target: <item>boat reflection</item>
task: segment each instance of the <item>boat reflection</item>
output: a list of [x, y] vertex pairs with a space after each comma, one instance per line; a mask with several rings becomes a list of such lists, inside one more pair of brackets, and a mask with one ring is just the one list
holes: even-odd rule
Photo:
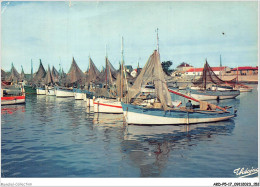
[[140, 169], [140, 177], [159, 177], [163, 171], [167, 164], [169, 158], [172, 157], [183, 159], [188, 159], [189, 155], [182, 154], [182, 151], [191, 149], [202, 141], [214, 141], [214, 137], [221, 135], [230, 135], [234, 129], [235, 125], [233, 119], [228, 121], [215, 123], [208, 123], [192, 125], [158, 126], [146, 126], [128, 125], [125, 130], [124, 139], [121, 144], [121, 150], [132, 163], [136, 167]]
[[16, 112], [20, 112], [18, 111], [23, 112], [25, 112], [25, 105], [4, 105], [6, 106], [1, 106], [1, 112], [2, 116], [4, 114], [10, 115], [15, 113]]
[[100, 127], [115, 127], [122, 126], [123, 124], [123, 114], [114, 114], [98, 113], [94, 113], [93, 120], [93, 125], [98, 125]]

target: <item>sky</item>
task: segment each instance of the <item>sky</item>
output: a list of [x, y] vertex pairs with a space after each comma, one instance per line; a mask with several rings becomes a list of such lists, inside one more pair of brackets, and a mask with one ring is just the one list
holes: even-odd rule
[[180, 63], [185, 62], [195, 67], [203, 67], [206, 58], [210, 66], [214, 67], [219, 66], [221, 57], [223, 66], [235, 67], [240, 66], [258, 66], [258, 7], [257, 2], [240, 1], [236, 2], [219, 1], [215, 2], [179, 2], [175, 1], [155, 2], [99, 2], [65, 1], [47, 2], [31, 1], [27, 2], [17, 1], [2, 1], [1, 6], [1, 69], [10, 72], [12, 61], [19, 73], [22, 65], [25, 73], [31, 73], [31, 59], [33, 63], [33, 72], [37, 71], [40, 58], [46, 70], [49, 64], [59, 70], [59, 64], [68, 73], [73, 57], [83, 72], [88, 69], [89, 55], [99, 70], [105, 63], [105, 54], [117, 70], [121, 57], [121, 38], [124, 37], [124, 60], [126, 65], [131, 65], [136, 69], [138, 62], [142, 68], [157, 46], [156, 31], [158, 27], [159, 41], [159, 48], [161, 61], [173, 61], [172, 69], [177, 67]]

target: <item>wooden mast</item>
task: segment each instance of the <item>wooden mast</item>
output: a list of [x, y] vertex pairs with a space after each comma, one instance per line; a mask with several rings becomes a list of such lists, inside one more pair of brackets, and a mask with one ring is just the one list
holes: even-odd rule
[[33, 79], [33, 63], [31, 58], [31, 82]]
[[123, 98], [123, 77], [124, 79], [123, 75], [123, 71], [124, 65], [122, 64], [124, 64], [123, 49], [123, 38], [122, 36], [121, 47], [121, 82], [120, 80], [121, 84], [120, 86], [121, 88], [120, 99], [122, 102]]
[[221, 54], [220, 57], [220, 79], [222, 79], [222, 65]]
[[157, 30], [157, 49], [159, 55], [159, 40], [158, 31], [158, 27]]
[[108, 85], [107, 74], [108, 76], [107, 67], [108, 69], [107, 62], [107, 44], [106, 46], [106, 54], [105, 58], [106, 68], [106, 79], [105, 77], [106, 85], [106, 91], [108, 86], [107, 83]]

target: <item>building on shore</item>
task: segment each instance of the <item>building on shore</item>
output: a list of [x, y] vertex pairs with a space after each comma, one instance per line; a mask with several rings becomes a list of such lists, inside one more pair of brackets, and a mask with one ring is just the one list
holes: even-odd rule
[[[211, 67], [211, 68], [216, 75], [220, 75], [227, 74], [231, 72], [231, 69], [229, 67], [225, 66], [221, 67]], [[195, 76], [202, 75], [203, 71], [203, 68], [192, 68], [188, 69], [185, 73], [186, 76]]]
[[178, 66], [177, 66], [175, 71], [172, 72], [171, 76], [174, 77], [176, 76], [179, 77], [185, 74], [186, 71], [194, 67], [189, 64], [184, 62], [183, 62]]
[[232, 68], [231, 70], [231, 74], [234, 75], [238, 75], [236, 74], [241, 75], [257, 75], [258, 73], [258, 66], [254, 67], [248, 66], [245, 66], [243, 67]]

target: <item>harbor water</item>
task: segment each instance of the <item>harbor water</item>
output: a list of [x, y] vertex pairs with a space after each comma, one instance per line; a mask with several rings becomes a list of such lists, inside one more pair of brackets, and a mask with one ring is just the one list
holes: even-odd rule
[[[169, 177], [173, 178], [200, 177], [206, 178], [211, 177], [225, 178], [240, 177], [233, 171], [239, 168], [250, 169], [258, 169], [258, 90], [256, 84], [252, 92], [242, 93], [235, 99], [219, 101], [218, 106], [234, 106], [238, 111], [236, 117], [230, 120], [221, 122], [189, 125], [145, 126], [126, 125], [123, 120], [123, 115], [103, 114], [94, 114], [92, 108], [86, 108], [86, 102], [72, 98], [57, 98], [53, 96], [26, 95], [26, 105], [1, 106], [1, 177], [13, 177], [17, 178], [24, 177], [28, 178], [35, 177], [39, 178], [44, 177], [85, 177], [89, 178], [102, 177]], [[250, 178], [258, 175], [251, 175]]]

